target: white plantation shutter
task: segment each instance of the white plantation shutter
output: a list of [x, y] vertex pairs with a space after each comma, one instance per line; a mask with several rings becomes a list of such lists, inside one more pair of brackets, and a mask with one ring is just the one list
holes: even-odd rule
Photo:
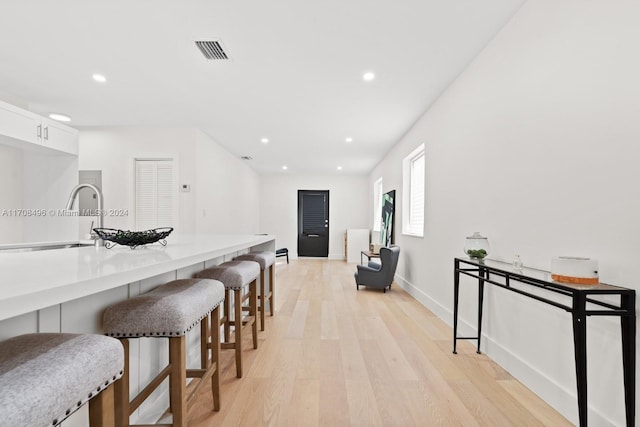
[[136, 160], [136, 230], [145, 230], [160, 227], [165, 227], [172, 226], [174, 206], [173, 193], [174, 186], [173, 181], [173, 161], [169, 160]]
[[403, 160], [403, 223], [402, 228], [404, 234], [416, 236], [424, 236], [425, 176], [425, 154], [424, 143], [417, 148]]
[[144, 230], [154, 228], [154, 217], [155, 195], [154, 187], [155, 177], [155, 166], [154, 162], [146, 161], [136, 161], [136, 230]]
[[383, 186], [383, 181], [380, 177], [374, 184], [373, 192], [374, 194], [373, 224], [373, 231], [381, 231], [382, 215], [382, 208]]
[[156, 223], [156, 227], [169, 227], [173, 225], [173, 220], [172, 216], [173, 210], [173, 162], [166, 161], [157, 162], [157, 188]]
[[424, 152], [423, 152], [411, 160], [411, 183], [410, 206], [410, 217], [409, 221], [413, 232], [422, 234], [424, 219], [424, 191], [425, 163]]

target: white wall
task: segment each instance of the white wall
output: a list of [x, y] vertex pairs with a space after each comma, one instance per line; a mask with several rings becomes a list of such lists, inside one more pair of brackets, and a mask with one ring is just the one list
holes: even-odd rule
[[0, 244], [7, 243], [22, 242], [23, 222], [22, 218], [15, 216], [11, 216], [3, 210], [20, 209], [23, 207], [22, 193], [23, 191], [23, 155], [22, 150], [7, 146], [0, 145]]
[[[146, 157], [173, 158], [178, 169], [178, 182], [195, 182], [195, 130], [182, 128], [108, 128], [84, 129], [80, 131], [79, 170], [102, 170], [102, 187], [105, 209], [128, 209], [128, 216], [105, 216], [104, 227], [131, 230], [135, 229], [135, 157]], [[173, 227], [178, 232], [192, 232], [195, 228], [193, 209], [189, 210], [182, 208], [193, 203], [194, 193], [179, 193], [179, 218]], [[84, 217], [82, 223], [86, 226], [82, 233], [88, 232], [90, 222], [93, 218]]]
[[58, 210], [63, 210], [71, 190], [77, 181], [77, 158], [73, 156], [55, 154], [0, 145], [0, 244], [72, 240], [76, 239], [77, 218], [59, 215]]
[[369, 187], [366, 176], [307, 175], [282, 173], [277, 175], [261, 175], [260, 180], [260, 232], [276, 235], [276, 248], [288, 248], [292, 257], [297, 256], [297, 224], [298, 190], [329, 190], [329, 217], [330, 225], [329, 248], [329, 258], [340, 259], [344, 258], [344, 233], [347, 228], [370, 228]]
[[[384, 178], [384, 190], [397, 189], [397, 231], [402, 229], [402, 159], [421, 143], [426, 145], [426, 202], [424, 239], [398, 235], [397, 240], [402, 249], [398, 271], [409, 291], [444, 319], [451, 322], [453, 257], [461, 255], [465, 236], [477, 230], [488, 236], [493, 247], [489, 257], [509, 261], [519, 252], [525, 265], [548, 269], [552, 255], [582, 255], [599, 259], [601, 281], [639, 290], [636, 258], [640, 226], [640, 194], [637, 171], [640, 158], [640, 58], [637, 54], [640, 42], [640, 3], [629, 0], [538, 0], [527, 2], [500, 33], [370, 174], [368, 191], [379, 176]], [[572, 421], [577, 422], [571, 320], [568, 313], [492, 288], [485, 297], [485, 351]], [[588, 318], [590, 426], [624, 425], [619, 319]], [[469, 324], [476, 325], [472, 281], [469, 287], [463, 287], [463, 334], [470, 332]]]
[[259, 176], [249, 166], [217, 144], [213, 143], [210, 137], [198, 130], [196, 142], [196, 171], [197, 185], [195, 189], [196, 201], [195, 207], [196, 221], [196, 229], [201, 232], [228, 233], [258, 233], [260, 190]]
[[[106, 209], [128, 209], [130, 215], [123, 217], [105, 217], [104, 226], [110, 228], [135, 229], [134, 158], [139, 157], [172, 157], [178, 169], [178, 185], [187, 184], [191, 186], [191, 192], [178, 192], [178, 218], [174, 226], [176, 232], [188, 233], [199, 231], [207, 232], [230, 233], [240, 232], [245, 233], [255, 232], [258, 220], [258, 178], [256, 173], [222, 148], [214, 141], [199, 130], [191, 128], [101, 128], [80, 130], [80, 170], [102, 170], [102, 187]], [[91, 218], [84, 217], [81, 226], [83, 232], [89, 229]], [[235, 191], [241, 184], [244, 191]], [[204, 208], [207, 217], [201, 216]]]
[[47, 210], [47, 216], [25, 216], [23, 224], [23, 242], [30, 242], [77, 240], [78, 218], [59, 214], [66, 206], [71, 191], [78, 181], [78, 158], [74, 156], [53, 154], [35, 151], [23, 151], [23, 208], [42, 211]]

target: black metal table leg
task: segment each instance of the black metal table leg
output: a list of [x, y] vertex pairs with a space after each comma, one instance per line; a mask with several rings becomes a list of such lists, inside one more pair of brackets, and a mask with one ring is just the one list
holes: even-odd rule
[[[619, 316], [621, 320], [622, 349], [626, 427], [635, 426], [636, 391], [636, 312], [636, 291], [632, 289], [601, 283], [595, 288], [557, 282], [544, 278], [538, 273], [526, 274], [527, 270], [514, 273], [512, 267], [506, 263], [492, 260], [470, 260], [454, 258], [454, 335], [453, 354], [457, 353], [457, 339], [477, 339], [477, 354], [481, 353], [481, 343], [484, 289], [485, 284], [492, 285], [519, 294], [564, 310], [572, 314], [575, 365], [579, 426], [586, 427], [588, 423], [587, 329], [586, 320], [588, 316]], [[478, 280], [478, 313], [477, 336], [458, 336], [458, 320], [460, 275], [465, 275]], [[571, 296], [571, 305], [530, 292], [523, 286], [511, 287], [513, 281], [567, 297]], [[620, 297], [619, 305], [593, 298], [593, 296], [616, 295]]]
[[454, 259], [454, 308], [453, 313], [454, 317], [453, 322], [453, 354], [457, 354], [456, 345], [457, 347], [457, 334], [458, 312], [459, 290], [459, 261]]
[[574, 351], [577, 388], [577, 393], [579, 420], [579, 427], [587, 427], [587, 364], [586, 341], [586, 296], [580, 292], [573, 295], [573, 311], [572, 313], [573, 319]]
[[636, 327], [635, 304], [635, 295], [621, 295], [621, 308], [630, 314], [626, 316], [621, 316], [622, 348], [624, 385], [626, 420], [627, 427], [635, 427], [635, 385], [636, 363]]
[[484, 279], [487, 278], [488, 273], [487, 270], [481, 268], [479, 274], [478, 304], [478, 309], [477, 340], [477, 354], [481, 354], [480, 346], [481, 344], [481, 335], [482, 325], [483, 307], [484, 285]]

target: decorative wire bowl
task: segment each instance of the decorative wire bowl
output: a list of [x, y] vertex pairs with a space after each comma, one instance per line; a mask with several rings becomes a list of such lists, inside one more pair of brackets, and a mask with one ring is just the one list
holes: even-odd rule
[[174, 229], [170, 227], [159, 228], [143, 231], [125, 231], [117, 229], [105, 228], [94, 228], [93, 230], [97, 233], [99, 237], [105, 240], [105, 246], [108, 250], [117, 244], [128, 246], [132, 249], [141, 246], [158, 242], [165, 247], [167, 243], [165, 239]]

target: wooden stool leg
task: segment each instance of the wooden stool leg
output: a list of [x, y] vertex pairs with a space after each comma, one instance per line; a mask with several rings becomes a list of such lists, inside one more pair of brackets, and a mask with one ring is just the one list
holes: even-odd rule
[[274, 317], [275, 287], [275, 263], [270, 266], [269, 280], [270, 279], [269, 287], [270, 295], [270, 299], [269, 303], [270, 309], [270, 315]]
[[187, 427], [186, 383], [186, 353], [185, 336], [169, 338], [169, 356], [170, 372], [169, 376], [170, 400], [173, 418], [173, 426], [180, 427]]
[[120, 339], [120, 341], [124, 349], [124, 370], [123, 375], [120, 380], [119, 380], [114, 383], [115, 404], [115, 423], [116, 427], [129, 427], [129, 379], [130, 375], [129, 350], [130, 344], [128, 338]]
[[265, 310], [266, 304], [265, 281], [265, 274], [264, 270], [260, 270], [260, 307], [259, 309], [260, 313], [261, 331], [265, 331]]
[[114, 390], [113, 383], [89, 401], [89, 411], [90, 427], [115, 427], [114, 408]]
[[[242, 332], [243, 328], [242, 321], [242, 290], [234, 290], [234, 322], [235, 344], [236, 366], [237, 378], [242, 378]], [[254, 287], [255, 290], [255, 284]]]
[[230, 340], [230, 324], [231, 320], [230, 311], [230, 290], [225, 289], [224, 311], [224, 315], [226, 318], [224, 325], [224, 342], [229, 344]]
[[212, 389], [214, 409], [215, 411], [219, 411], [221, 406], [220, 385], [220, 366], [219, 362], [220, 358], [220, 308], [218, 305], [211, 314], [211, 363], [215, 365], [215, 371], [212, 376]]
[[201, 355], [200, 353], [201, 363], [201, 369], [207, 369], [210, 363], [208, 345], [210, 335], [209, 324], [209, 316], [208, 316], [201, 320], [200, 325], [201, 328], [200, 339]]
[[253, 316], [252, 330], [253, 344], [253, 348], [256, 349], [258, 348], [258, 342], [257, 319], [257, 280], [254, 280], [250, 285], [249, 290], [250, 288], [250, 316]]

